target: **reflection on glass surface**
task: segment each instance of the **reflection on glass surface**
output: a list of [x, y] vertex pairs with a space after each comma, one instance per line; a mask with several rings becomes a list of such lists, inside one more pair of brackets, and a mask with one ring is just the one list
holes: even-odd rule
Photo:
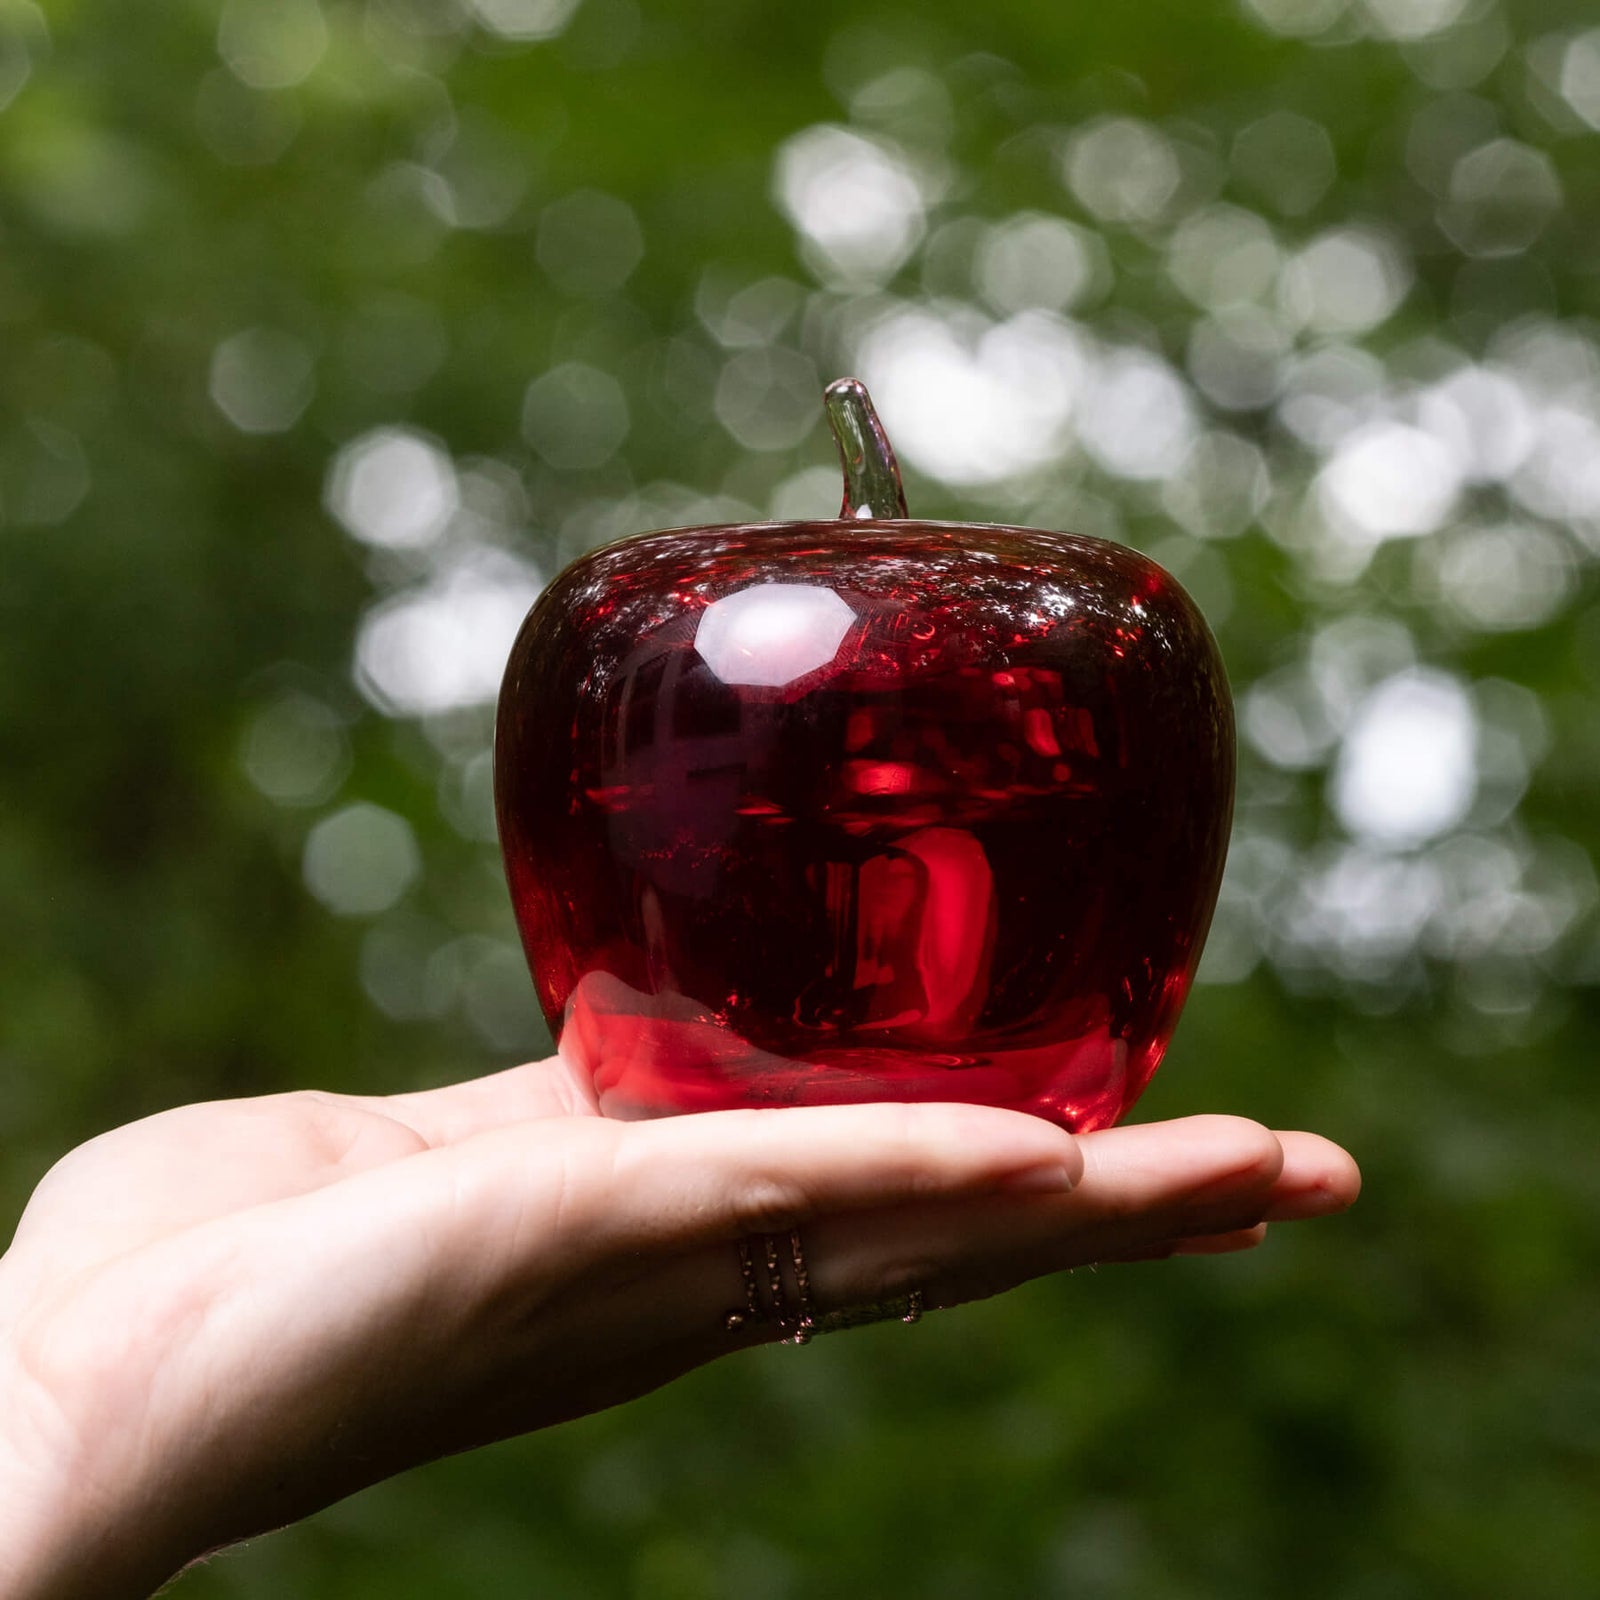
[[1165, 572], [1131, 551], [1065, 535], [908, 521], [833, 522], [685, 530], [641, 536], [586, 557], [558, 578], [535, 608], [511, 655], [496, 737], [497, 805], [513, 898], [550, 1027], [609, 1115], [876, 1098], [973, 1100], [1033, 1110], [1076, 1128], [1107, 1124], [1126, 1111], [1157, 1065], [1189, 984], [1220, 874], [1232, 786], [1232, 717], [1214, 648], [1194, 608]]
[[826, 587], [766, 582], [714, 601], [701, 614], [694, 638], [695, 649], [714, 675], [724, 684], [782, 687], [831, 663], [856, 617], [846, 601]]

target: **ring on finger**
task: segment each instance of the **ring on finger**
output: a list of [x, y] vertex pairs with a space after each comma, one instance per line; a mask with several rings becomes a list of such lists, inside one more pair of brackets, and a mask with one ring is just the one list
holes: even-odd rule
[[919, 1321], [926, 1309], [922, 1290], [916, 1286], [903, 1295], [859, 1303], [818, 1314], [812, 1300], [810, 1275], [798, 1229], [790, 1229], [783, 1244], [771, 1233], [742, 1240], [736, 1245], [745, 1304], [723, 1314], [724, 1330], [734, 1334], [759, 1323], [776, 1323], [785, 1344], [804, 1345], [816, 1334], [842, 1331], [893, 1319], [909, 1324]]

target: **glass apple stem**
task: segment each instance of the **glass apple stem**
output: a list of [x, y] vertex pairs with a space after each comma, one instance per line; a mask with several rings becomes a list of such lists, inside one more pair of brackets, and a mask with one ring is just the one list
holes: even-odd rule
[[906, 519], [907, 508], [900, 474], [893, 448], [863, 383], [848, 376], [831, 383], [825, 391], [825, 411], [838, 448], [844, 477], [844, 493], [840, 516], [847, 520]]

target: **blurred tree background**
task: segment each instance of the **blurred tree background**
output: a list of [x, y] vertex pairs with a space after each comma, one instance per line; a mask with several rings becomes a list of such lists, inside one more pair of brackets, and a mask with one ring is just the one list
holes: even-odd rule
[[839, 490], [818, 402], [826, 378], [858, 370], [900, 447], [914, 513], [1072, 528], [1146, 547], [1184, 579], [1218, 630], [1240, 705], [1242, 788], [1229, 874], [1199, 989], [1141, 1117], [1220, 1108], [1330, 1132], [1362, 1157], [1368, 1194], [1351, 1218], [1279, 1235], [1253, 1257], [1081, 1274], [924, 1322], [725, 1362], [637, 1406], [410, 1475], [184, 1578], [182, 1597], [564, 1595], [1230, 1597], [1576, 1596], [1600, 1589], [1599, 927], [1592, 862], [1600, 837], [1600, 29], [1586, 0], [1147, 0], [1135, 5], [748, 5], [726, 0], [183, 0], [133, 11], [105, 0], [0, 0], [0, 1210], [10, 1219], [53, 1157], [100, 1128], [183, 1100], [313, 1085], [380, 1093], [477, 1073], [547, 1049], [501, 884], [488, 798], [491, 702], [512, 629], [545, 578], [590, 545], [647, 526], [833, 513]]

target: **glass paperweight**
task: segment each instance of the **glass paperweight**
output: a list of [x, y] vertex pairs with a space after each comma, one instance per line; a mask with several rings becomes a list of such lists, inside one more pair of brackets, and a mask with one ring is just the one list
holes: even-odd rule
[[1126, 547], [1060, 532], [909, 519], [892, 451], [861, 385], [842, 379], [826, 404], [845, 468], [845, 500], [837, 520], [679, 529], [637, 535], [582, 557], [557, 577], [530, 612], [511, 654], [500, 699], [495, 752], [497, 813], [514, 908], [543, 1008], [561, 1052], [585, 1074], [605, 1114], [633, 1118], [717, 1108], [892, 1099], [980, 1102], [1034, 1112], [1076, 1131], [1110, 1124], [1126, 1112], [1157, 1068], [1189, 988], [1218, 890], [1231, 817], [1235, 748], [1231, 705], [1216, 645], [1194, 605], [1165, 570]]

